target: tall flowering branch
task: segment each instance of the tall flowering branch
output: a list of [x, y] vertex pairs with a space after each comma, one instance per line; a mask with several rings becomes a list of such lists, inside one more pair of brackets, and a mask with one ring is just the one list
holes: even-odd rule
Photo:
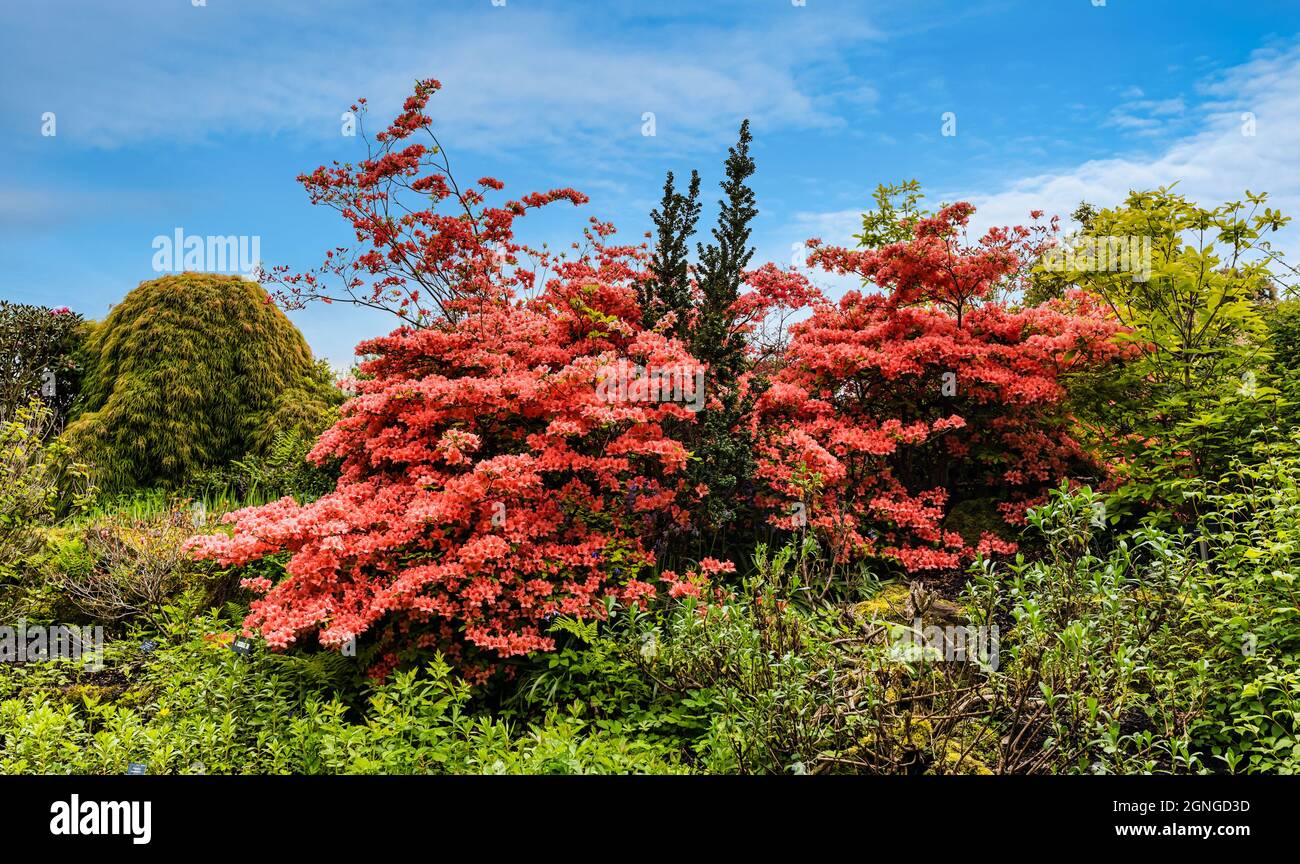
[[1021, 288], [1030, 269], [1056, 240], [1059, 229], [1057, 216], [1045, 224], [1041, 223], [1042, 211], [1032, 212], [1033, 225], [990, 229], [975, 244], [968, 241], [967, 228], [975, 209], [970, 203], [958, 202], [912, 224], [913, 237], [875, 249], [857, 250], [822, 246], [819, 240], [810, 240], [809, 263], [842, 275], [855, 274], [889, 291], [890, 302], [896, 307], [931, 302], [951, 313], [961, 327], [968, 311], [983, 302], [1003, 299]]
[[369, 154], [362, 162], [325, 165], [299, 177], [313, 204], [331, 207], [350, 223], [359, 246], [330, 249], [318, 269], [296, 274], [282, 264], [260, 274], [276, 287], [271, 296], [285, 308], [301, 308], [310, 301], [343, 302], [386, 311], [418, 329], [437, 319], [455, 320], [475, 304], [534, 289], [539, 268], [553, 259], [550, 253], [534, 250], [514, 240], [514, 221], [528, 212], [563, 200], [580, 206], [588, 197], [570, 188], [535, 193], [494, 206], [488, 203], [489, 194], [503, 189], [501, 181], [486, 176], [462, 188], [453, 175], [447, 154], [432, 130], [432, 119], [424, 113], [430, 98], [442, 86], [434, 79], [419, 81], [394, 122], [370, 139], [364, 131], [365, 99], [351, 106]]

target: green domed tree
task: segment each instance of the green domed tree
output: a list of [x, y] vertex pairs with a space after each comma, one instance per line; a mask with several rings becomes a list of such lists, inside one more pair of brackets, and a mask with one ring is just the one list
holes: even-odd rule
[[81, 395], [65, 435], [75, 451], [93, 464], [100, 484], [107, 489], [178, 485], [197, 471], [267, 450], [279, 432], [315, 435], [324, 428], [341, 397], [324, 366], [315, 362], [305, 339], [259, 285], [236, 276], [186, 272], [141, 283], [94, 330], [85, 345], [85, 374]]

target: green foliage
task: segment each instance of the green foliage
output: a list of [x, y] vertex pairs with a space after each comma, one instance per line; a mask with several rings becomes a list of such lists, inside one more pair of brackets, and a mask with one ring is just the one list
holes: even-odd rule
[[[658, 747], [595, 730], [580, 718], [553, 711], [542, 722], [520, 728], [470, 712], [471, 691], [437, 658], [423, 672], [404, 672], [353, 701], [345, 698], [353, 665], [336, 654], [281, 656], [258, 651], [241, 658], [216, 637], [229, 625], [212, 615], [189, 621], [187, 613], [177, 609], [159, 648], [147, 655], [134, 644], [116, 643], [106, 651], [105, 669], [96, 673], [70, 661], [2, 671], [0, 696], [0, 773], [124, 773], [130, 762], [144, 763], [153, 774], [387, 774], [486, 773], [490, 774], [673, 773], [684, 770]], [[124, 678], [134, 682], [128, 689], [114, 683]]]
[[520, 664], [518, 684], [512, 687], [502, 707], [503, 716], [532, 722], [559, 708], [590, 723], [593, 728], [609, 734], [629, 736], [677, 751], [708, 727], [709, 718], [690, 706], [641, 669], [643, 655], [654, 650], [653, 631], [662, 620], [662, 614], [622, 608], [611, 602], [606, 623], [558, 618], [552, 630], [559, 644], [556, 651]]
[[672, 314], [676, 317], [670, 332], [679, 338], [687, 339], [692, 316], [693, 299], [688, 257], [690, 237], [694, 234], [701, 208], [699, 203], [700, 179], [697, 171], [693, 170], [687, 194], [675, 191], [672, 171], [667, 173], [660, 209], [651, 212], [651, 218], [656, 227], [657, 238], [650, 265], [651, 278], [637, 287], [644, 323], [651, 328], [666, 315]]
[[79, 347], [92, 328], [77, 314], [64, 310], [56, 311], [46, 307], [23, 305], [0, 300], [0, 420], [11, 416], [38, 396], [54, 411], [55, 426], [60, 426], [80, 386], [81, 371], [77, 355]]
[[85, 467], [71, 460], [68, 448], [58, 440], [48, 440], [54, 413], [40, 401], [33, 401], [0, 421], [0, 583], [12, 580], [28, 568], [31, 557], [45, 544], [45, 530], [71, 513], [87, 506], [93, 493]]
[[337, 465], [319, 466], [307, 460], [307, 455], [315, 444], [315, 440], [294, 429], [278, 432], [264, 454], [253, 453], [226, 465], [195, 472], [185, 486], [185, 490], [200, 500], [226, 500], [252, 503], [276, 500], [287, 495], [304, 504], [334, 490], [338, 475]]
[[280, 432], [316, 435], [329, 420], [331, 406], [340, 400], [325, 371], [314, 362], [302, 336], [259, 286], [235, 276], [187, 273], [141, 283], [96, 329], [86, 345], [86, 377], [74, 420], [65, 433], [68, 442], [94, 464], [104, 487], [111, 490], [154, 485], [175, 486], [197, 471], [268, 450]]
[[747, 183], [755, 170], [755, 162], [748, 152], [752, 138], [747, 120], [742, 123], [737, 144], [731, 148], [725, 165], [726, 177], [721, 184], [725, 197], [719, 203], [718, 225], [712, 231], [714, 242], [708, 245], [697, 244], [698, 257], [697, 274], [701, 298], [691, 336], [691, 355], [710, 366], [710, 383], [722, 389], [732, 388], [744, 365], [745, 351], [743, 336], [735, 331], [731, 308], [738, 298], [744, 273], [754, 253], [750, 240], [752, 231], [750, 224], [757, 214], [754, 193]]
[[[1002, 669], [989, 680], [997, 694], [1041, 694], [1011, 719], [1003, 740], [1022, 741], [1023, 753], [1010, 754], [1036, 770], [1076, 770], [1102, 773], [1234, 771], [1292, 774], [1300, 770], [1299, 660], [1300, 633], [1294, 583], [1300, 559], [1298, 457], [1266, 454], [1261, 460], [1237, 465], [1222, 478], [1189, 486], [1203, 516], [1187, 530], [1167, 530], [1151, 522], [1107, 544], [1100, 497], [1086, 490], [1072, 495], [1062, 490], [1030, 519], [1047, 540], [1047, 555], [1036, 561], [1019, 560], [1003, 569], [986, 564], [969, 591], [968, 603], [982, 620], [1008, 620], [1014, 623], [1001, 643]], [[1033, 716], [1040, 736], [1021, 734], [1021, 718]]]
[[[1272, 427], [1279, 412], [1278, 390], [1271, 386], [1269, 333], [1262, 304], [1270, 294], [1274, 274], [1269, 267], [1278, 257], [1264, 237], [1287, 223], [1288, 218], [1264, 206], [1266, 196], [1246, 192], [1246, 202], [1234, 201], [1212, 209], [1198, 206], [1166, 187], [1153, 191], [1131, 193], [1123, 205], [1090, 213], [1086, 230], [1076, 240], [1078, 252], [1052, 277], [1101, 296], [1128, 333], [1136, 354], [1121, 375], [1079, 384], [1081, 414], [1095, 432], [1095, 444], [1117, 460], [1124, 482], [1113, 503], [1123, 510], [1150, 503], [1179, 505], [1183, 480], [1219, 476], [1258, 429]], [[1138, 238], [1150, 245], [1149, 279], [1137, 267], [1103, 269], [1089, 251], [1108, 238]]]
[[755, 251], [750, 244], [752, 220], [757, 216], [754, 193], [748, 183], [756, 168], [748, 149], [752, 140], [747, 119], [741, 125], [737, 144], [730, 149], [721, 186], [725, 197], [719, 203], [718, 225], [712, 230], [713, 244], [698, 244], [697, 276], [699, 299], [690, 338], [691, 355], [708, 365], [704, 394], [707, 401], [718, 400], [700, 411], [690, 439], [692, 458], [689, 468], [693, 483], [708, 485], [710, 492], [698, 517], [709, 529], [734, 529], [753, 494], [752, 481], [755, 471], [753, 437], [744, 423], [763, 385], [754, 381], [746, 393], [738, 384], [748, 365], [744, 335], [736, 331], [732, 307], [739, 296], [745, 273]]
[[1284, 401], [1281, 412], [1286, 426], [1294, 428], [1300, 427], [1300, 299], [1292, 298], [1264, 305], [1264, 314], [1268, 332], [1268, 346], [1272, 361], [1270, 368], [1272, 382], [1282, 394]]
[[1197, 602], [1187, 606], [1188, 623], [1204, 633], [1210, 649], [1196, 659], [1205, 667], [1208, 681], [1204, 713], [1195, 721], [1192, 732], [1199, 747], [1208, 749], [1214, 761], [1234, 772], [1300, 773], [1300, 606], [1297, 602], [1296, 582], [1300, 567], [1300, 458], [1289, 452], [1248, 464], [1239, 464], [1225, 477], [1192, 490], [1206, 514], [1199, 523], [1208, 558], [1192, 588]]
[[1185, 773], [1206, 768], [1191, 748], [1190, 720], [1207, 677], [1190, 659], [1199, 656], [1203, 635], [1181, 626], [1183, 596], [1195, 569], [1177, 538], [1150, 527], [1120, 539], [1106, 552], [1103, 498], [1084, 488], [1073, 495], [1063, 487], [1043, 506], [1030, 512], [1030, 522], [1043, 537], [1047, 547], [1043, 558], [1029, 562], [1022, 556], [1003, 567], [982, 561], [964, 600], [978, 624], [1004, 623], [999, 646], [1000, 668], [986, 680], [986, 693], [998, 730], [998, 769], [1015, 773]]
[[912, 179], [896, 184], [879, 184], [873, 194], [877, 209], [863, 213], [862, 232], [854, 236], [860, 248], [874, 249], [912, 239], [914, 227], [918, 220], [931, 216], [930, 212], [920, 206], [920, 201], [924, 198], [919, 181]]
[[[619, 610], [604, 626], [563, 622], [561, 630], [579, 637], [546, 660], [546, 668], [524, 672], [518, 699], [535, 711], [565, 703], [607, 728], [678, 748], [692, 768], [708, 773], [1202, 773], [1229, 771], [1295, 773], [1300, 766], [1295, 576], [1300, 564], [1300, 458], [1283, 454], [1235, 468], [1229, 477], [1196, 487], [1204, 517], [1199, 530], [1171, 530], [1153, 522], [1113, 537], [1102, 496], [1089, 490], [1060, 489], [1029, 515], [1043, 554], [1003, 564], [980, 561], [957, 605], [940, 599], [919, 583], [883, 586], [865, 603], [819, 602], [816, 552], [786, 547], [771, 557], [760, 546], [753, 574], [734, 595], [706, 606], [693, 601], [655, 613]], [[952, 626], [999, 629], [986, 656], [945, 656], [932, 641], [917, 644], [918, 624], [926, 633]]]
[[895, 642], [900, 626], [884, 622], [890, 606], [840, 606], [818, 602], [805, 574], [816, 564], [814, 544], [786, 546], [771, 556], [763, 545], [756, 550], [754, 574], [729, 598], [706, 606], [692, 600], [651, 615], [630, 610], [617, 615], [598, 633], [595, 625], [567, 624], [565, 629], [583, 628], [584, 651], [562, 650], [545, 671], [524, 675], [521, 691], [542, 705], [549, 699], [585, 705], [613, 729], [636, 729], [649, 740], [674, 742], [693, 769], [709, 773], [870, 773], [988, 772], [975, 754], [981, 740], [957, 724], [962, 712], [953, 710], [973, 669], [967, 664], [917, 663], [897, 654]]

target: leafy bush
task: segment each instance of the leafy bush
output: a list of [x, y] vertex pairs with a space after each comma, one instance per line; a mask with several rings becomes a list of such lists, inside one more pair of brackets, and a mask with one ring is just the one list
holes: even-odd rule
[[34, 398], [39, 397], [54, 411], [55, 426], [60, 427], [79, 389], [81, 373], [78, 351], [90, 328], [82, 318], [64, 307], [56, 309], [18, 304], [0, 300], [0, 419], [10, 418]]
[[34, 401], [0, 422], [0, 581], [11, 579], [30, 566], [30, 557], [44, 546], [46, 529], [74, 511], [87, 505], [93, 493], [84, 467], [72, 461], [67, 446], [48, 437], [54, 420], [52, 411], [39, 401]]
[[1197, 601], [1186, 609], [1190, 625], [1204, 633], [1209, 649], [1195, 661], [1205, 666], [1208, 680], [1203, 710], [1193, 723], [1192, 733], [1198, 749], [1208, 750], [1207, 759], [1235, 771], [1295, 774], [1300, 771], [1300, 614], [1295, 591], [1300, 564], [1300, 461], [1286, 446], [1281, 453], [1265, 451], [1263, 460], [1235, 467], [1223, 477], [1193, 489], [1205, 513], [1199, 525], [1206, 555], [1193, 554], [1201, 573], [1191, 587]]
[[45, 587], [91, 620], [102, 623], [141, 620], [158, 626], [163, 611], [184, 589], [197, 587], [211, 580], [203, 565], [197, 565], [184, 549], [184, 541], [196, 529], [195, 514], [187, 509], [177, 509], [147, 518], [135, 518], [118, 513], [99, 516], [76, 528], [71, 537], [56, 544], [56, 552], [49, 564]]
[[[397, 675], [354, 705], [342, 697], [351, 664], [335, 653], [290, 658], [258, 652], [241, 658], [212, 634], [226, 625], [210, 615], [196, 621], [173, 620], [162, 646], [147, 655], [135, 645], [111, 645], [103, 672], [93, 673], [67, 663], [11, 672], [0, 681], [0, 773], [124, 773], [131, 762], [144, 763], [150, 773], [221, 774], [594, 773], [674, 773], [684, 770], [665, 749], [592, 729], [582, 719], [555, 712], [543, 722], [519, 728], [469, 712], [470, 690], [438, 659], [422, 673], [413, 670]], [[126, 690], [96, 683], [126, 675], [136, 683]]]
[[[1275, 276], [1286, 269], [1266, 238], [1291, 220], [1266, 205], [1267, 195], [1246, 192], [1245, 201], [1231, 201], [1216, 207], [1202, 207], [1167, 188], [1132, 192], [1121, 205], [1091, 213], [1084, 234], [1074, 240], [1078, 255], [1058, 258], [1052, 278], [1100, 297], [1139, 353], [1116, 374], [1102, 377], [1078, 406], [1096, 445], [1109, 457], [1118, 477], [1110, 500], [1114, 510], [1139, 515], [1148, 508], [1178, 509], [1184, 505], [1181, 486], [1187, 480], [1216, 478], [1282, 417], [1272, 372], [1271, 346], [1280, 334], [1269, 330], [1267, 318]], [[1118, 266], [1112, 251], [1102, 256], [1100, 249], [1116, 240], [1142, 242], [1149, 249], [1150, 261], [1131, 261], [1126, 269]]]
[[155, 485], [176, 486], [195, 472], [255, 453], [265, 453], [279, 431], [313, 435], [328, 422], [330, 406], [340, 400], [327, 372], [314, 362], [302, 336], [259, 286], [235, 276], [187, 273], [144, 282], [119, 303], [93, 333], [86, 346], [87, 366], [83, 391], [65, 437], [75, 449], [94, 465], [103, 486], [112, 491]]
[[[1048, 555], [1042, 560], [1009, 564], [1009, 580], [989, 566], [971, 588], [971, 606], [982, 611], [983, 621], [998, 618], [1015, 623], [1002, 643], [1003, 669], [990, 681], [1011, 705], [1012, 694], [1029, 694], [1006, 733], [1024, 752], [1008, 754], [1034, 770], [1086, 770], [1111, 773], [1213, 771], [1293, 773], [1300, 769], [1296, 685], [1300, 678], [1294, 580], [1300, 557], [1300, 490], [1295, 479], [1300, 459], [1276, 454], [1191, 487], [1204, 513], [1198, 525], [1173, 532], [1150, 523], [1117, 539], [1108, 551], [1101, 551], [1100, 498], [1090, 492], [1054, 493], [1052, 502], [1030, 515], [1034, 524], [1047, 535]], [[1046, 722], [1042, 732], [1020, 735], [1024, 717]]]
[[1188, 658], [1198, 657], [1203, 635], [1183, 626], [1184, 596], [1196, 574], [1180, 540], [1151, 526], [1118, 539], [1108, 551], [1101, 496], [1085, 488], [1071, 494], [1064, 485], [1042, 506], [1029, 512], [1029, 523], [1045, 538], [1045, 556], [1029, 562], [1022, 556], [1004, 566], [982, 561], [966, 594], [966, 605], [978, 625], [1002, 624], [999, 669], [985, 682], [986, 696], [998, 729], [997, 770], [1018, 773], [1090, 772], [1095, 773], [1183, 773], [1206, 768], [1191, 749], [1190, 716], [1207, 675]]
[[1264, 317], [1268, 330], [1268, 347], [1271, 360], [1269, 371], [1272, 382], [1281, 393], [1284, 401], [1280, 412], [1284, 419], [1282, 428], [1300, 428], [1300, 299], [1289, 298], [1264, 306]]

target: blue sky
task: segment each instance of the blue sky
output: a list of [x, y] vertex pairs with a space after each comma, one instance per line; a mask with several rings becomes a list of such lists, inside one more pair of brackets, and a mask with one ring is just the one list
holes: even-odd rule
[[[574, 2], [512, 0], [221, 0], [5, 0], [0, 18], [0, 298], [71, 307], [94, 319], [153, 272], [153, 238], [160, 234], [257, 235], [265, 262], [305, 269], [351, 237], [336, 214], [310, 206], [295, 176], [325, 162], [358, 158], [361, 141], [340, 135], [340, 114], [360, 95], [370, 98], [376, 121], [388, 119], [417, 77], [438, 77], [445, 86], [430, 108], [460, 177], [497, 176], [511, 193], [573, 185], [593, 198], [588, 207], [521, 222], [526, 241], [566, 243], [592, 214], [612, 221], [631, 239], [646, 231], [666, 170], [700, 169], [712, 204], [723, 157], [742, 117], [751, 117], [756, 140], [759, 256], [788, 263], [792, 246], [810, 236], [846, 240], [877, 182], [917, 177], [933, 201], [969, 199], [981, 207], [980, 224], [1019, 222], [1032, 207], [1066, 214], [1082, 199], [1110, 205], [1132, 188], [1172, 183], [1203, 204], [1240, 196], [1244, 188], [1269, 191], [1284, 212], [1300, 215], [1300, 8], [1295, 0], [1236, 3], [1181, 0], [1001, 0], [853, 2], [849, 0]], [[354, 344], [395, 324], [381, 315], [321, 306], [292, 314], [318, 354], [347, 367]], [[941, 135], [944, 112], [956, 114], [956, 136]], [[655, 114], [655, 136], [642, 135], [644, 113]], [[56, 135], [41, 134], [45, 113], [55, 114]], [[1244, 112], [1255, 115], [1254, 135], [1241, 132]]]

